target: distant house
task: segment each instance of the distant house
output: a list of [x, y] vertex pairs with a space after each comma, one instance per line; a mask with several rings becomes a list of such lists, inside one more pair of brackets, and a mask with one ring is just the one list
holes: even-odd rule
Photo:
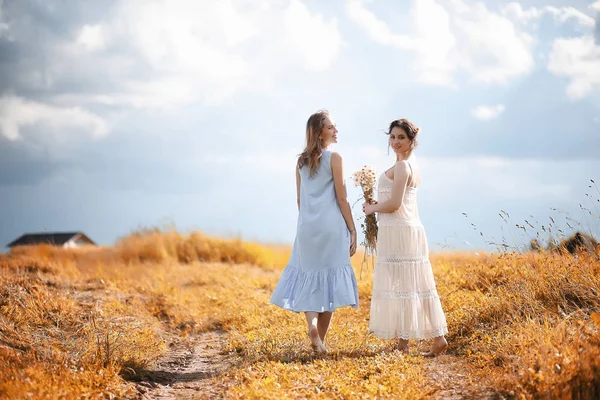
[[53, 233], [27, 233], [18, 238], [7, 245], [10, 248], [20, 246], [46, 244], [70, 248], [81, 247], [90, 245], [94, 246], [96, 245], [88, 236], [81, 232], [57, 232]]

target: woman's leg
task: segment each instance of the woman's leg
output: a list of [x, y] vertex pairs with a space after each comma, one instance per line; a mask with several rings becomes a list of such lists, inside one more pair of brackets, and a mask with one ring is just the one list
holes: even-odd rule
[[318, 329], [319, 335], [322, 341], [324, 341], [326, 335], [332, 318], [333, 312], [323, 312], [318, 314]]
[[313, 346], [318, 346], [319, 339], [320, 339], [319, 335], [318, 324], [318, 318], [319, 314], [316, 312], [305, 312], [305, 316], [307, 321], [308, 327], [308, 335], [310, 339]]
[[320, 337], [319, 330], [319, 313], [315, 312], [305, 312], [305, 316], [307, 321], [308, 327], [308, 335], [310, 339], [313, 350], [318, 353], [326, 353], [327, 351]]

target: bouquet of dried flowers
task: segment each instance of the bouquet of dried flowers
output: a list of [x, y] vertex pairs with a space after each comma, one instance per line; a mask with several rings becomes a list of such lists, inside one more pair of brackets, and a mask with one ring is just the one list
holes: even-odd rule
[[[360, 170], [355, 172], [352, 176], [354, 184], [356, 187], [360, 186], [362, 190], [365, 201], [370, 204], [375, 203], [374, 196], [374, 192], [376, 181], [376, 173], [374, 167], [365, 164]], [[365, 256], [363, 262], [369, 258], [373, 261], [376, 251], [376, 245], [378, 229], [376, 217], [374, 213], [364, 217], [364, 221], [361, 226], [364, 236], [364, 241], [360, 244], [365, 247]]]

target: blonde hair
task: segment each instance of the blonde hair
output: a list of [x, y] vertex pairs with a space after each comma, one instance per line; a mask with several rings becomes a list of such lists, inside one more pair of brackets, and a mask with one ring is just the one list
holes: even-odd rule
[[312, 177], [316, 174], [317, 169], [319, 166], [320, 160], [322, 153], [322, 146], [323, 144], [321, 136], [326, 120], [330, 115], [328, 110], [323, 109], [316, 112], [309, 117], [306, 127], [306, 146], [302, 153], [299, 155], [298, 162], [298, 168], [302, 168], [304, 166], [308, 166], [309, 170], [309, 176]]

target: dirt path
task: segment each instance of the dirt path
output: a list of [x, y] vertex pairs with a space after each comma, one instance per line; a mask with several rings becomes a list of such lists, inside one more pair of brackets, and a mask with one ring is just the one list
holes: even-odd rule
[[[139, 373], [137, 387], [141, 400], [192, 399], [209, 399], [222, 398], [222, 388], [214, 385], [213, 378], [233, 365], [235, 358], [222, 352], [227, 333], [222, 331], [204, 333], [183, 339], [175, 336], [171, 338], [167, 354], [157, 361], [153, 367]], [[427, 378], [431, 383], [430, 390], [424, 394], [426, 399], [443, 400], [456, 400], [471, 399], [494, 400], [502, 398], [497, 392], [472, 379], [468, 374], [464, 359], [451, 355], [445, 355], [424, 361]]]
[[137, 379], [137, 388], [140, 394], [139, 398], [144, 400], [157, 399], [195, 399], [218, 398], [222, 397], [220, 387], [214, 385], [211, 379], [231, 366], [234, 358], [222, 352], [224, 342], [227, 332], [219, 331], [217, 332], [208, 332], [186, 338], [170, 337], [167, 354], [157, 361], [153, 367], [139, 373]]
[[[224, 331], [205, 332], [188, 336], [183, 338], [163, 331], [167, 345], [167, 352], [149, 368], [138, 372], [133, 379], [138, 395], [134, 398], [143, 400], [160, 399], [218, 399], [223, 397], [223, 388], [211, 380], [235, 364], [235, 357], [222, 352], [228, 334]], [[423, 365], [429, 385], [427, 390], [423, 394], [425, 399], [446, 400], [478, 399], [493, 400], [502, 398], [498, 393], [488, 387], [482, 382], [474, 379], [468, 374], [465, 360], [450, 353], [433, 359], [423, 359]], [[81, 304], [91, 307], [107, 293], [96, 290], [105, 288], [103, 283], [89, 282], [75, 294]], [[427, 350], [419, 347], [417, 352]]]
[[481, 382], [473, 380], [468, 374], [465, 361], [458, 357], [451, 355], [444, 355], [430, 360], [425, 360], [424, 365], [427, 372], [427, 377], [432, 384], [431, 391], [427, 394], [427, 398], [438, 400], [455, 400], [470, 399], [494, 400], [502, 398], [493, 390], [485, 387]]

